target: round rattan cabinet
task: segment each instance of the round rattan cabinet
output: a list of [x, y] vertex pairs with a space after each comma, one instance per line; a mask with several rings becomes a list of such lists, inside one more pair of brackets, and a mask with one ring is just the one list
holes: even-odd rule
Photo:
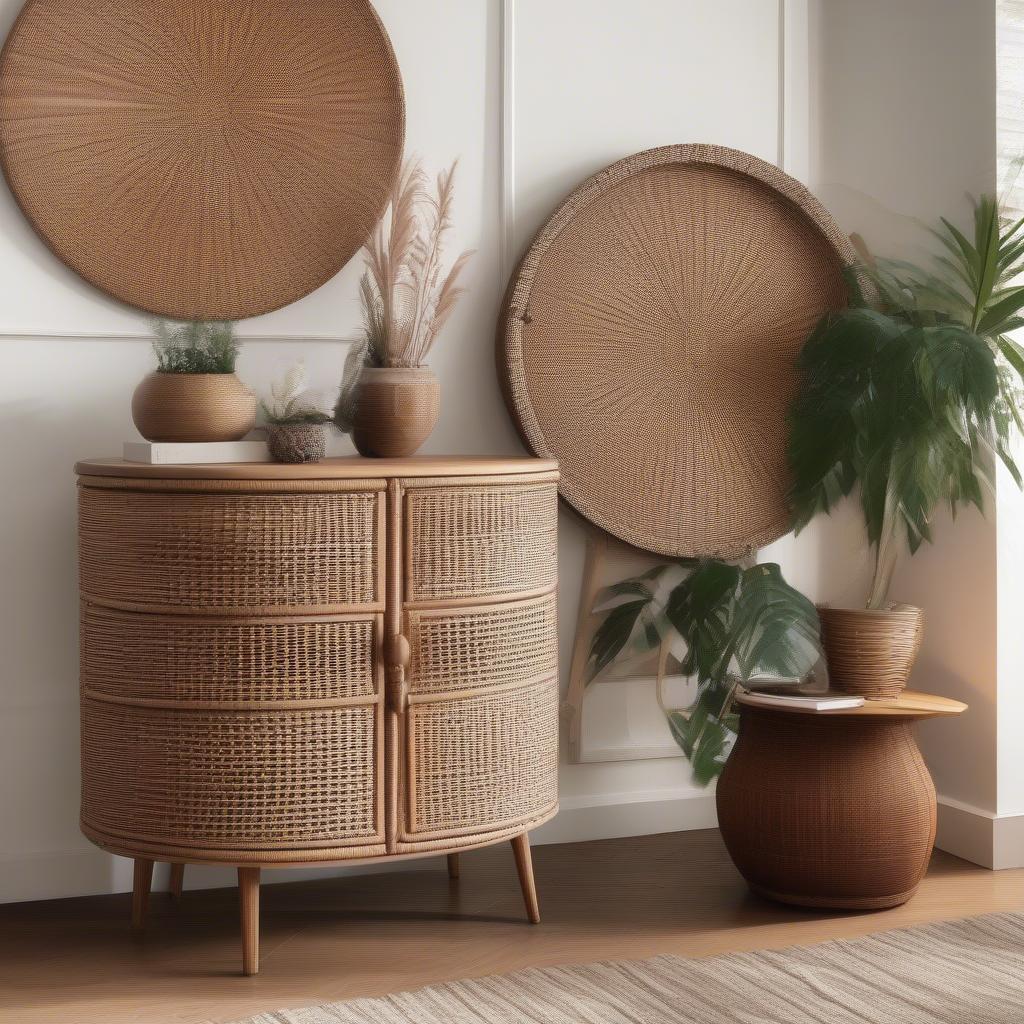
[[935, 837], [936, 817], [935, 789], [911, 731], [915, 720], [962, 713], [966, 705], [944, 698], [908, 692], [896, 699], [865, 702], [864, 707], [826, 712], [758, 707], [742, 703], [739, 736], [718, 784], [716, 796], [720, 829], [731, 857], [754, 891], [778, 901], [812, 907], [870, 910], [901, 905], [913, 895], [928, 865]]
[[557, 464], [534, 459], [365, 460], [353, 457], [309, 465], [149, 466], [98, 459], [78, 464], [81, 622], [82, 830], [102, 848], [136, 860], [133, 924], [143, 925], [154, 860], [177, 864], [171, 883], [180, 886], [183, 863], [236, 865], [242, 898], [243, 971], [254, 974], [258, 965], [259, 868], [445, 855], [456, 877], [458, 852], [511, 840], [530, 921], [539, 920], [526, 833], [556, 813], [558, 715], [556, 593]]

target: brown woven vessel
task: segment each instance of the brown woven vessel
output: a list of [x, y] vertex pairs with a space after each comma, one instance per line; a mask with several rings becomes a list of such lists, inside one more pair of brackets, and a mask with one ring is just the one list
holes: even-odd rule
[[233, 374], [182, 374], [153, 372], [141, 381], [133, 395], [131, 409], [135, 426], [143, 437], [153, 442], [208, 442], [240, 440], [253, 428], [256, 416], [256, 396]]
[[373, 457], [406, 457], [415, 454], [433, 431], [439, 414], [440, 388], [437, 378], [429, 367], [407, 368], [367, 368], [363, 369], [358, 386], [352, 434], [353, 442], [361, 455]]
[[905, 688], [922, 643], [924, 629], [923, 610], [910, 605], [899, 604], [888, 610], [847, 609], [824, 607], [819, 608], [822, 640], [829, 672], [830, 687], [869, 698], [881, 699], [895, 697]]
[[94, 285], [133, 306], [180, 319], [242, 319], [286, 305], [331, 279], [358, 250], [381, 215], [401, 160], [404, 132], [404, 103], [398, 66], [385, 32], [368, 0], [320, 0], [314, 3], [244, 0], [80, 3], [76, 0], [28, 0], [8, 37], [0, 62], [0, 156], [8, 182], [27, 218], [56, 255]]
[[510, 282], [499, 328], [499, 366], [508, 405], [530, 450], [561, 461], [562, 494], [585, 518], [632, 545], [666, 555], [738, 556], [776, 539], [792, 528], [787, 505], [786, 413], [797, 388], [796, 356], [820, 315], [847, 302], [842, 268], [857, 261], [855, 252], [825, 209], [795, 180], [754, 156], [718, 146], [669, 146], [636, 154], [601, 171], [578, 188], [544, 226]]
[[927, 868], [935, 836], [935, 790], [912, 734], [910, 720], [900, 717], [852, 717], [822, 714], [797, 715], [746, 706], [742, 707], [739, 737], [718, 783], [716, 797], [720, 830], [733, 861], [755, 891], [780, 901], [809, 906], [868, 910], [899, 905], [912, 896]]
[[268, 446], [272, 456], [277, 462], [297, 464], [316, 462], [324, 458], [326, 454], [327, 439], [325, 427], [317, 423], [298, 423], [296, 424], [272, 424], [267, 427]]

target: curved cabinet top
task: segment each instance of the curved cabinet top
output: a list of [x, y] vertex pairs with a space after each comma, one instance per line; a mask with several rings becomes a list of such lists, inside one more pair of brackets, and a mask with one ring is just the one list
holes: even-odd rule
[[365, 480], [369, 479], [497, 476], [554, 473], [559, 469], [556, 461], [529, 457], [496, 458], [455, 456], [439, 457], [430, 456], [399, 459], [376, 459], [357, 457], [331, 458], [308, 464], [249, 463], [182, 465], [155, 465], [129, 462], [116, 458], [97, 458], [82, 460], [75, 465], [78, 476], [196, 480]]

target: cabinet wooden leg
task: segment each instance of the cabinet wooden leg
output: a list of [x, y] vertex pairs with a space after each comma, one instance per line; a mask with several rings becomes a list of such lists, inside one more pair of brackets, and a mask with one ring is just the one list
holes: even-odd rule
[[450, 879], [457, 880], [460, 876], [459, 853], [447, 854], [447, 863], [448, 875]]
[[243, 975], [250, 976], [257, 974], [259, 967], [259, 893], [260, 871], [259, 867], [239, 867], [238, 872], [238, 879], [241, 908], [241, 930]]
[[185, 865], [182, 863], [171, 863], [170, 868], [169, 892], [173, 899], [178, 899], [182, 896]]
[[145, 926], [152, 880], [154, 861], [147, 859], [135, 858], [134, 863], [133, 896], [132, 901], [132, 930], [136, 933], [141, 932]]
[[540, 914], [533, 872], [532, 859], [528, 835], [525, 833], [511, 840], [515, 856], [516, 865], [528, 918], [531, 923], [536, 924], [540, 922]]

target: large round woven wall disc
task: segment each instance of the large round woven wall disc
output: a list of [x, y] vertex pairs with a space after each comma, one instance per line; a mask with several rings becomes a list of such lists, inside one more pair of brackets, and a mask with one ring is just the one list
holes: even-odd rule
[[533, 242], [510, 284], [499, 328], [499, 365], [508, 404], [526, 443], [536, 454], [561, 461], [561, 495], [591, 522], [636, 547], [671, 556], [738, 556], [778, 538], [791, 528], [787, 504], [786, 414], [799, 382], [794, 360], [820, 315], [848, 300], [842, 269], [856, 260], [855, 252], [823, 207], [800, 184], [771, 165], [735, 150], [696, 145], [658, 148], [624, 159], [589, 179], [566, 200]]
[[363, 244], [383, 210], [400, 164], [404, 133], [404, 101], [399, 71], [386, 33], [367, 0], [28, 0], [0, 56], [0, 156], [9, 185], [30, 222], [57, 255], [91, 283], [130, 305], [176, 318], [240, 319], [281, 307], [316, 289], [339, 271]]

